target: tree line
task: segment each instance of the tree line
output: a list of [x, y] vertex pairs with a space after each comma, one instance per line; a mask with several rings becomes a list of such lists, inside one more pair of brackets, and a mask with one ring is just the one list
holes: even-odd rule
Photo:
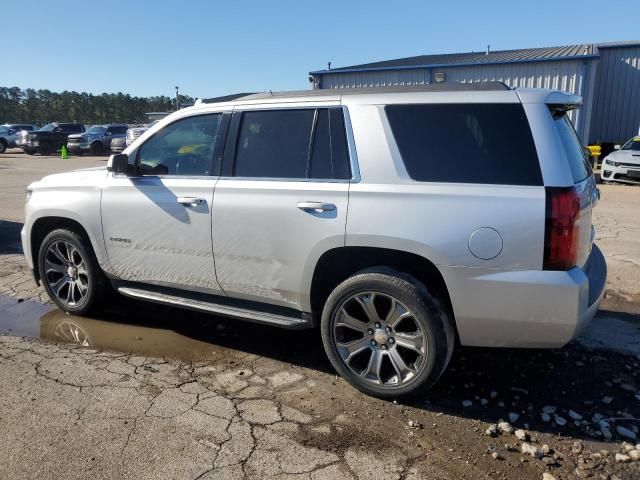
[[[55, 92], [45, 89], [27, 89], [23, 90], [18, 87], [0, 87], [0, 124], [7, 123], [30, 123], [40, 125], [56, 121], [63, 122], [74, 122], [86, 124], [127, 123], [144, 123], [148, 122], [145, 112], [175, 111], [175, 98], [163, 96], [139, 97], [121, 93], [103, 93], [99, 95], [83, 92], [69, 91]], [[180, 95], [180, 103], [193, 103], [194, 99], [190, 96]]]

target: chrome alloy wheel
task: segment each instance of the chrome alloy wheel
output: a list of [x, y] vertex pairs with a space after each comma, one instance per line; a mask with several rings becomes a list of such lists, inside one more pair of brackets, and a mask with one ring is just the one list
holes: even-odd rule
[[410, 310], [391, 295], [378, 292], [361, 292], [348, 297], [336, 311], [333, 324], [333, 337], [338, 354], [344, 363], [351, 371], [365, 380], [379, 386], [390, 387], [402, 386], [411, 382], [425, 365], [427, 352], [427, 339], [425, 331]]
[[51, 292], [56, 296], [59, 301], [68, 306], [74, 307], [80, 305], [86, 297], [88, 291], [89, 281], [88, 272], [86, 268], [86, 263], [80, 252], [69, 242], [62, 240], [53, 241], [48, 247], [44, 259], [44, 277]]

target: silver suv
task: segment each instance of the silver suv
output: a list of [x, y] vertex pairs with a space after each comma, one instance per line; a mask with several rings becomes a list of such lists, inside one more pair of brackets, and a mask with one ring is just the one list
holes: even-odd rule
[[181, 110], [160, 121], [119, 155], [113, 155], [106, 167], [49, 176], [29, 186], [22, 239], [27, 260], [53, 300], [67, 313], [86, 314], [98, 308], [110, 287], [129, 297], [292, 329], [319, 327], [326, 352], [335, 369], [358, 389], [386, 399], [415, 394], [432, 386], [447, 367], [455, 344], [494, 347], [561, 347], [577, 335], [594, 316], [605, 291], [606, 265], [600, 250], [593, 244], [592, 209], [599, 198], [593, 175], [567, 114], [580, 105], [581, 98], [550, 90], [510, 89], [499, 83], [390, 89], [338, 90], [257, 94], [222, 103], [209, 103]]

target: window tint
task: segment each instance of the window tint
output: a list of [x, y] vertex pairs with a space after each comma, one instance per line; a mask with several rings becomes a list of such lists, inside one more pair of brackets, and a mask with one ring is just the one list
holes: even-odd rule
[[386, 107], [387, 116], [405, 166], [411, 178], [418, 181], [518, 185], [542, 185], [542, 179], [536, 151], [528, 121], [521, 104], [430, 104], [426, 105], [391, 105]]
[[592, 174], [591, 166], [583, 148], [580, 143], [573, 126], [570, 121], [565, 112], [554, 112], [554, 122], [562, 143], [564, 149], [568, 159], [574, 182], [575, 183], [581, 182]]
[[177, 121], [167, 126], [148, 139], [140, 148], [138, 154], [138, 164], [143, 174], [150, 175], [210, 175], [215, 141], [220, 124], [221, 114], [188, 117]]
[[314, 110], [275, 110], [265, 111], [244, 112], [239, 131], [234, 170], [235, 176], [248, 177], [295, 178], [306, 178], [310, 139], [314, 115]]
[[64, 124], [60, 125], [60, 127], [63, 132], [69, 133], [79, 133], [83, 132], [82, 127], [81, 125], [77, 124]]
[[350, 171], [341, 109], [308, 109], [247, 112], [243, 113], [239, 129], [235, 158], [234, 176], [248, 177], [281, 178], [348, 179]]

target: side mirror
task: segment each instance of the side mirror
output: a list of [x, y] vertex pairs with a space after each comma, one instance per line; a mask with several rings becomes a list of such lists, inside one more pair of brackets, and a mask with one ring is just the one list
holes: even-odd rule
[[128, 175], [131, 171], [129, 163], [127, 154], [114, 154], [111, 155], [107, 164], [107, 170], [111, 172], [123, 174]]
[[614, 150], [620, 150], [621, 146], [622, 145], [617, 144], [613, 146]]
[[112, 132], [108, 131], [106, 131], [104, 135], [107, 136], [112, 136]]
[[10, 135], [12, 135], [16, 134], [16, 130], [14, 129], [9, 129], [7, 133]]

